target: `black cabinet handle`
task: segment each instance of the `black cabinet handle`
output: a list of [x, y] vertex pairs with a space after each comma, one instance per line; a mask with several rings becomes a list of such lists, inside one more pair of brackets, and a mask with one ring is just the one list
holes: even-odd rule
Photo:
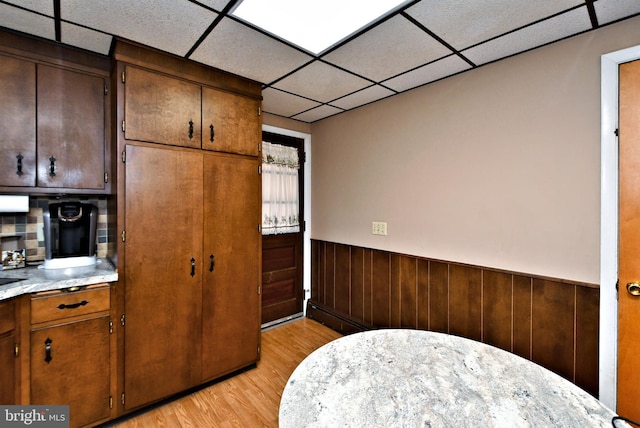
[[24, 174], [22, 170], [22, 161], [24, 157], [23, 156], [20, 152], [16, 157], [17, 161], [17, 169], [16, 173], [18, 176], [22, 176]]
[[189, 139], [191, 139], [193, 138], [194, 130], [194, 124], [192, 120], [190, 120], [189, 123]]
[[210, 264], [209, 271], [212, 272], [213, 272], [215, 265], [215, 259], [213, 254], [211, 254], [210, 257]]
[[45, 345], [45, 359], [44, 359], [47, 364], [52, 360], [51, 353], [51, 346], [52, 340], [49, 338], [47, 338], [44, 343]]
[[60, 304], [57, 308], [62, 310], [63, 309], [73, 309], [77, 308], [81, 306], [84, 306], [89, 303], [88, 301], [84, 300], [82, 301], [77, 303], [71, 304]]
[[214, 130], [214, 126], [212, 123], [210, 126], [210, 142], [213, 142], [214, 140], [215, 133]]
[[51, 177], [55, 177], [56, 175], [55, 170], [55, 166], [56, 158], [53, 156], [52, 155], [49, 159], [50, 163], [50, 168], [49, 166], [50, 171], [49, 174]]
[[193, 277], [195, 274], [195, 259], [193, 258], [191, 258], [191, 271], [190, 275]]

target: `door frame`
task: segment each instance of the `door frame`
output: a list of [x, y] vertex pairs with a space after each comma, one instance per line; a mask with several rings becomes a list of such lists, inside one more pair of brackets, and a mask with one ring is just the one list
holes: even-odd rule
[[291, 130], [263, 124], [262, 131], [303, 139], [304, 141], [304, 150], [306, 158], [304, 168], [304, 200], [302, 201], [303, 207], [303, 236], [303, 311], [304, 315], [306, 315], [307, 300], [311, 298], [311, 197], [311, 134]]
[[601, 56], [601, 216], [600, 233], [601, 237], [600, 250], [600, 320], [599, 353], [599, 400], [615, 411], [617, 402], [617, 370], [618, 310], [616, 285], [618, 278], [618, 183], [619, 176], [618, 165], [618, 139], [615, 132], [618, 127], [619, 105], [619, 64], [640, 59], [640, 45], [606, 54]]

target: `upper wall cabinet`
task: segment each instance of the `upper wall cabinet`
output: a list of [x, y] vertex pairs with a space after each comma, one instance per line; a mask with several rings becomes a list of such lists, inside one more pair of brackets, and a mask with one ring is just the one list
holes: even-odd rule
[[186, 147], [201, 148], [201, 123], [200, 86], [178, 79], [134, 67], [126, 66], [122, 80], [125, 85], [125, 122], [123, 126], [126, 140], [133, 140]]
[[257, 156], [261, 132], [260, 111], [260, 101], [254, 98], [244, 96], [198, 84], [182, 79], [127, 65], [122, 80], [125, 85], [125, 100], [123, 129], [127, 140], [132, 140], [246, 155]]
[[41, 193], [75, 193], [102, 194], [111, 192], [109, 161], [109, 138], [110, 98], [108, 94], [109, 61], [106, 57], [75, 51], [45, 42], [25, 38], [9, 33], [0, 32], [0, 92], [4, 95], [0, 107], [0, 143], [3, 149], [0, 159], [0, 192]]
[[257, 156], [258, 152], [256, 141], [261, 141], [261, 122], [255, 118], [260, 114], [260, 101], [258, 100], [210, 88], [202, 87], [202, 118], [203, 126], [202, 149]]
[[39, 65], [37, 81], [37, 142], [37, 186], [48, 188], [66, 188], [100, 190], [105, 188], [105, 79], [100, 77], [54, 67]]

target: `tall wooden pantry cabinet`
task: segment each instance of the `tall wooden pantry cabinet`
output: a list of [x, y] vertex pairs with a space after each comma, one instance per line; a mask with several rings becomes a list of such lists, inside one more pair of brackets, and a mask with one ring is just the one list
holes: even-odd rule
[[114, 53], [116, 61], [111, 85], [116, 86], [118, 166], [119, 271], [124, 285], [121, 298], [123, 337], [122, 370], [119, 377], [122, 388], [122, 411], [127, 412], [251, 365], [258, 361], [260, 340], [261, 186], [259, 147], [261, 141], [260, 84], [182, 59], [118, 40]]

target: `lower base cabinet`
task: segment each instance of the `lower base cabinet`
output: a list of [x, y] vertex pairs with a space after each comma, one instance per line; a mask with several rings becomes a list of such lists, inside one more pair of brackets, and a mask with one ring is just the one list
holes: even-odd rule
[[90, 426], [110, 419], [112, 405], [110, 356], [112, 329], [110, 313], [110, 288], [106, 283], [96, 287], [76, 292], [55, 292], [32, 296], [30, 303], [31, 315], [31, 328], [29, 334], [30, 405], [68, 405], [70, 413], [70, 427]]
[[11, 405], [17, 403], [16, 396], [17, 377], [16, 372], [16, 346], [17, 342], [15, 332], [15, 323], [14, 300], [0, 302], [0, 367], [2, 371], [0, 378], [0, 405]]

